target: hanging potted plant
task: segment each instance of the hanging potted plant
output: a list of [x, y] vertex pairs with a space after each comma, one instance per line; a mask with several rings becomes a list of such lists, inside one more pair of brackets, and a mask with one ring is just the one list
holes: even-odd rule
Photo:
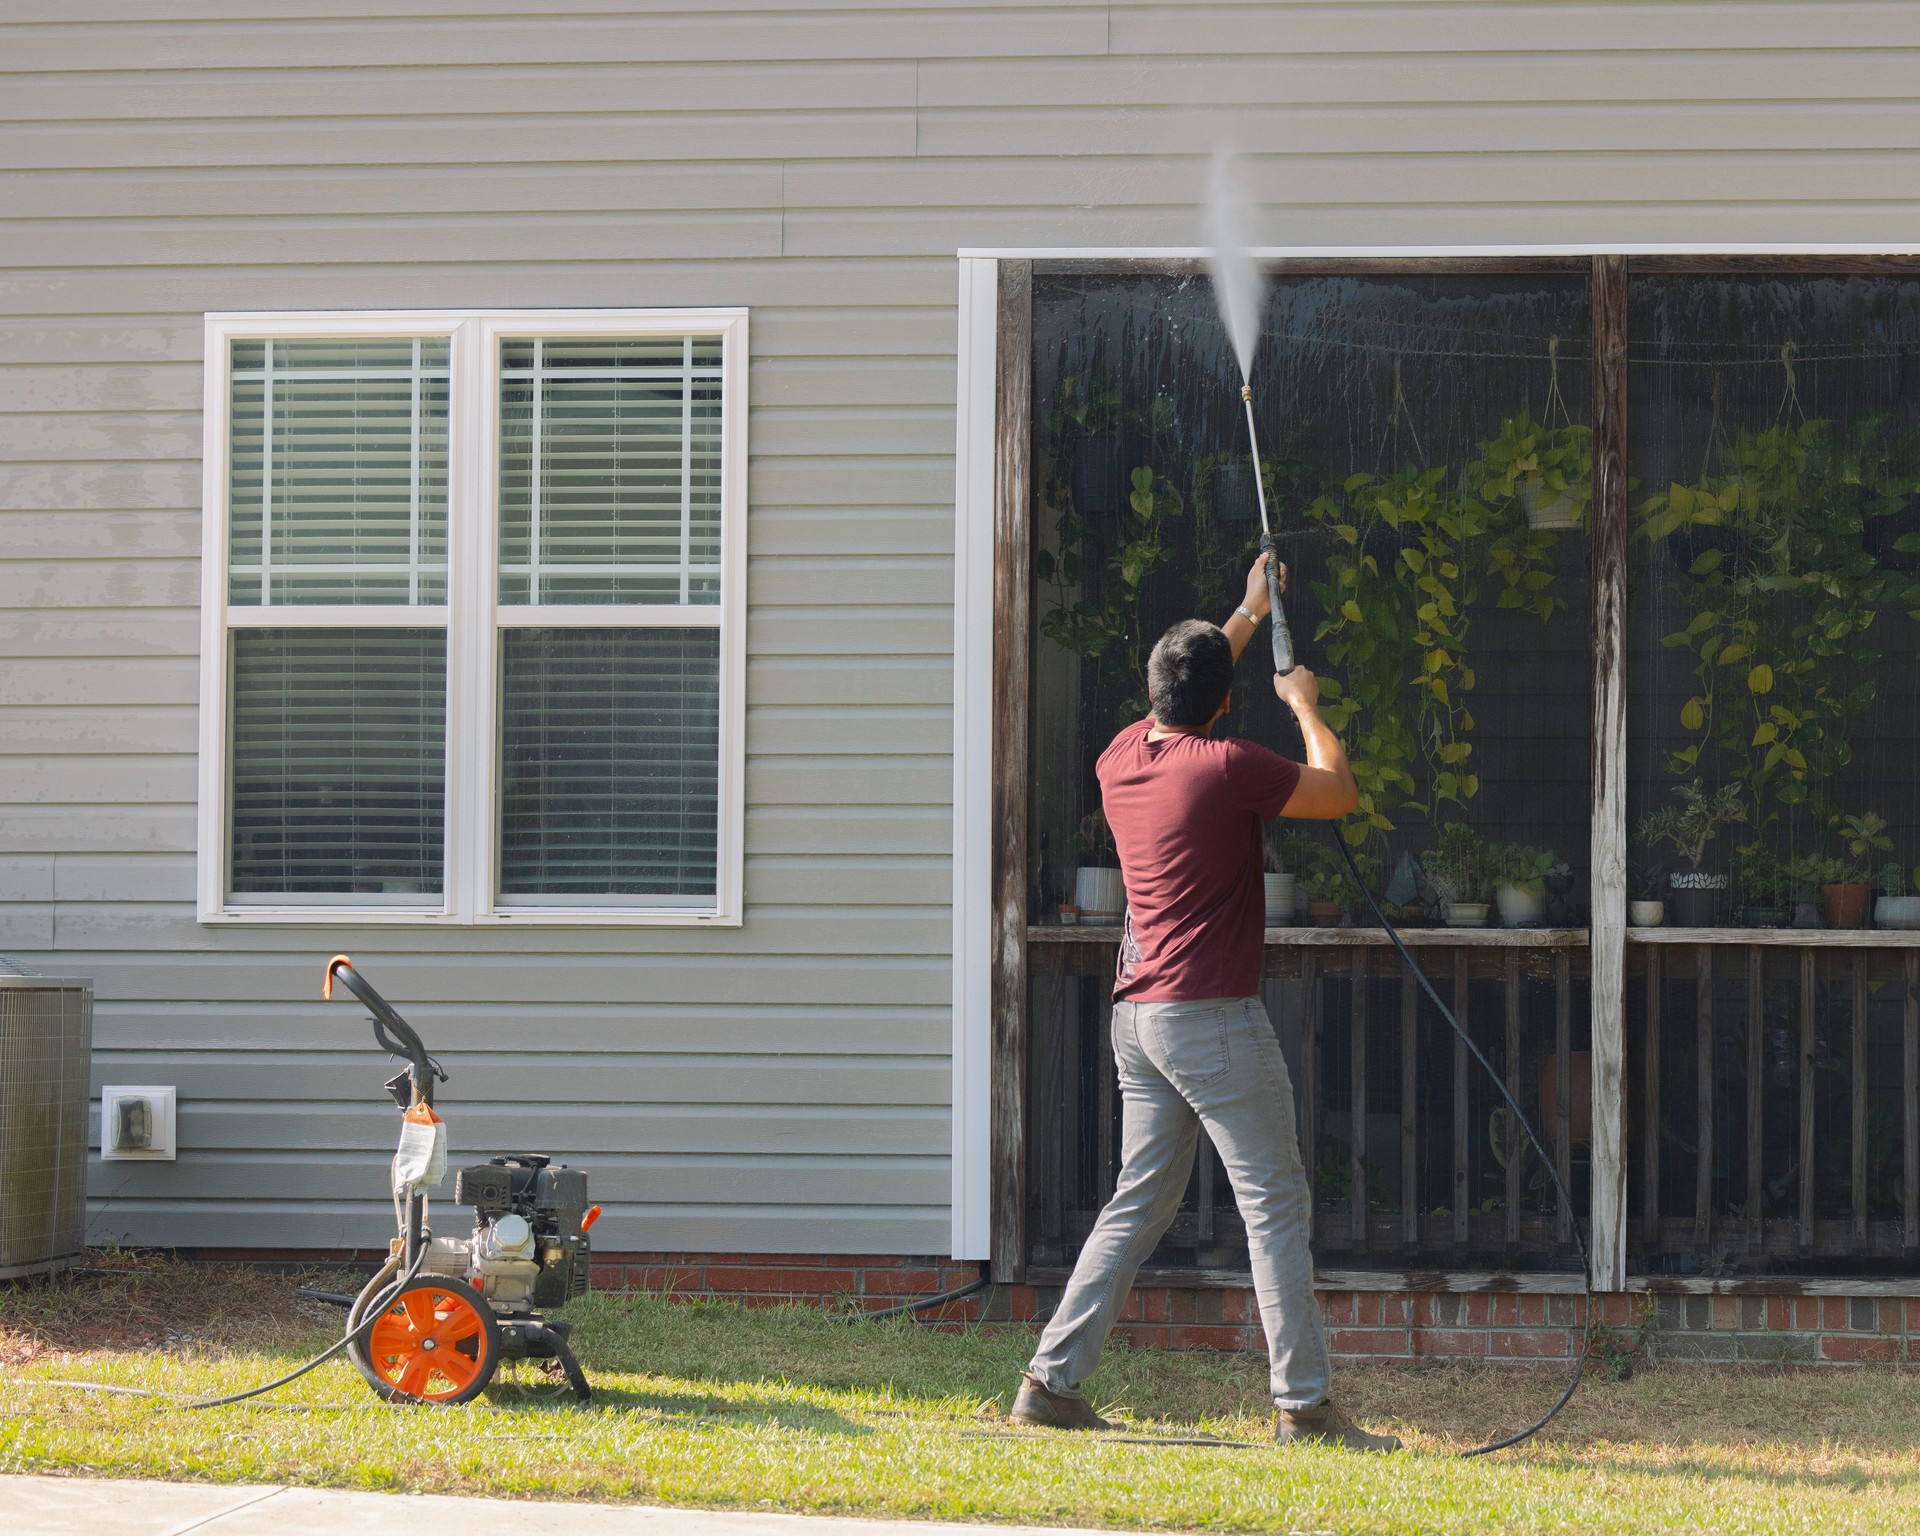
[[1669, 873], [1668, 895], [1678, 927], [1709, 927], [1717, 924], [1722, 895], [1730, 885], [1727, 874], [1702, 869], [1706, 849], [1721, 827], [1745, 822], [1748, 814], [1738, 786], [1729, 783], [1710, 797], [1696, 780], [1674, 788], [1678, 803], [1661, 808], [1643, 821], [1639, 837], [1650, 847], [1665, 841], [1672, 847], [1687, 867]]
[[1110, 517], [1122, 509], [1128, 492], [1131, 469], [1148, 458], [1139, 435], [1125, 430], [1119, 386], [1111, 374], [1101, 368], [1063, 376], [1056, 387], [1049, 427], [1056, 441], [1068, 447], [1071, 456], [1070, 485], [1075, 509], [1082, 518]]
[[1481, 838], [1463, 823], [1452, 823], [1443, 830], [1435, 847], [1421, 860], [1429, 881], [1440, 900], [1445, 924], [1450, 927], [1485, 927], [1487, 919], [1488, 856]]
[[1074, 846], [1083, 858], [1075, 879], [1075, 904], [1080, 924], [1094, 926], [1115, 926], [1122, 920], [1126, 903], [1123, 879], [1111, 830], [1102, 811], [1097, 809], [1082, 818]]
[[1495, 845], [1488, 849], [1489, 874], [1494, 887], [1494, 901], [1503, 923], [1508, 927], [1536, 926], [1544, 919], [1546, 911], [1545, 881], [1549, 871], [1557, 866], [1557, 857], [1551, 852], [1518, 845]]
[[[1885, 929], [1920, 929], [1920, 896], [1907, 894], [1907, 873], [1898, 862], [1889, 861], [1883, 866], [1881, 874], [1881, 894], [1876, 903], [1874, 915], [1875, 926]], [[1920, 877], [1920, 870], [1915, 870], [1916, 877]]]
[[1503, 422], [1500, 434], [1482, 445], [1481, 461], [1488, 474], [1479, 489], [1483, 500], [1517, 499], [1529, 527], [1537, 531], [1564, 531], [1582, 526], [1591, 502], [1592, 443], [1590, 429], [1567, 421], [1563, 408], [1549, 404], [1549, 420], [1559, 414], [1560, 425], [1535, 422], [1525, 409]]
[[1875, 813], [1868, 812], [1844, 818], [1839, 825], [1840, 840], [1848, 856], [1827, 861], [1821, 891], [1828, 926], [1835, 928], [1852, 928], [1865, 926], [1870, 892], [1868, 881], [1868, 861], [1874, 852], [1892, 849], [1892, 840], [1886, 834], [1886, 821]]

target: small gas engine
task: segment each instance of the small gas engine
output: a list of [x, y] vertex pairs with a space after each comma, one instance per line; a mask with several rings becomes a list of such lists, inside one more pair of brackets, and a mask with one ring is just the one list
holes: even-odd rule
[[536, 1307], [558, 1307], [588, 1291], [589, 1239], [581, 1224], [588, 1210], [586, 1174], [536, 1154], [516, 1154], [460, 1169], [455, 1178], [454, 1203], [475, 1209], [476, 1223], [471, 1238], [433, 1237], [428, 1245], [421, 1272], [460, 1278], [485, 1298], [506, 1327], [514, 1317], [530, 1316]]

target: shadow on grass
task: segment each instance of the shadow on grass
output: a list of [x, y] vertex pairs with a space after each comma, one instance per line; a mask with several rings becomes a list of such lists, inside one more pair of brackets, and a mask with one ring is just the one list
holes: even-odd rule
[[830, 1408], [779, 1399], [770, 1395], [753, 1398], [690, 1393], [682, 1389], [650, 1389], [596, 1385], [590, 1402], [523, 1394], [510, 1386], [495, 1387], [487, 1394], [490, 1405], [498, 1411], [531, 1418], [551, 1416], [558, 1423], [571, 1416], [588, 1417], [637, 1414], [682, 1428], [741, 1424], [848, 1438], [870, 1438], [876, 1431]]

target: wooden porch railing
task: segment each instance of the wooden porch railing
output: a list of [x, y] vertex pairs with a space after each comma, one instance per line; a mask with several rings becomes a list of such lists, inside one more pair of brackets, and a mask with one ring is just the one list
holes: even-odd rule
[[[1625, 1015], [1628, 1090], [1618, 1108], [1629, 1173], [1629, 1268], [1652, 1274], [1883, 1273], [1920, 1267], [1920, 935], [1764, 930], [1630, 930]], [[1321, 1265], [1346, 1269], [1553, 1270], [1572, 1263], [1570, 1232], [1547, 1179], [1478, 1067], [1403, 970], [1379, 929], [1270, 929], [1262, 994], [1294, 1080], [1298, 1133], [1314, 1196], [1313, 1247]], [[1035, 927], [1028, 930], [1030, 1112], [1026, 1131], [1028, 1263], [1038, 1277], [1070, 1264], [1118, 1173], [1120, 1104], [1112, 1056], [1110, 985], [1118, 930]], [[1435, 984], [1540, 1128], [1585, 1229], [1593, 1122], [1587, 938], [1583, 930], [1410, 930], [1405, 936]], [[1205, 1271], [1245, 1269], [1245, 1235], [1227, 1182], [1204, 1136], [1189, 1193], [1153, 1264]]]
[[[1345, 1267], [1562, 1268], [1572, 1261], [1569, 1225], [1538, 1162], [1481, 1071], [1402, 967], [1379, 929], [1270, 929], [1262, 995], [1294, 1080], [1299, 1137], [1314, 1201], [1314, 1248], [1320, 1262]], [[1030, 1265], [1041, 1273], [1069, 1263], [1115, 1183], [1119, 1154], [1118, 1084], [1112, 1058], [1110, 989], [1119, 930], [1035, 926], [1028, 931], [1030, 1010], [1028, 1165]], [[1439, 990], [1541, 1128], [1585, 1224], [1585, 1144], [1590, 1130], [1585, 931], [1565, 930], [1413, 930], [1404, 935]], [[1245, 1268], [1245, 1232], [1218, 1161], [1204, 1135], [1191, 1187], [1157, 1262], [1207, 1269]]]
[[1757, 1269], [1815, 1271], [1904, 1268], [1920, 1261], [1920, 952], [1915, 935], [1876, 932], [1692, 931], [1635, 930], [1629, 948], [1628, 1069], [1636, 1130], [1630, 1141], [1630, 1253], [1635, 1270], [1721, 1273]]

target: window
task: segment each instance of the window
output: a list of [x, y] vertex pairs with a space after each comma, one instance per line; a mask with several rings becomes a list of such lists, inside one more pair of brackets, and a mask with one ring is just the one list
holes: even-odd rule
[[223, 315], [208, 316], [200, 908], [206, 921], [340, 921], [738, 923], [741, 905], [746, 313], [713, 311]]

